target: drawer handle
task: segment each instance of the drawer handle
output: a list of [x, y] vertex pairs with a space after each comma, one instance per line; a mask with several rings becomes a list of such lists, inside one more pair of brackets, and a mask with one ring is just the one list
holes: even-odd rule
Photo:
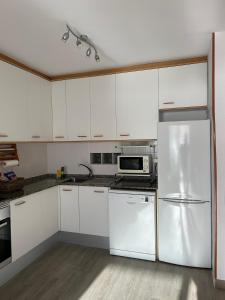
[[96, 190], [93, 192], [98, 193], [104, 193], [104, 191], [100, 190]]
[[65, 189], [64, 187], [63, 191], [72, 191], [72, 189]]
[[15, 203], [15, 206], [18, 206], [26, 203], [26, 201], [22, 201]]
[[87, 136], [85, 135], [79, 135], [76, 137], [81, 138], [87, 138]]
[[3, 137], [8, 137], [8, 135], [3, 133], [1, 134], [0, 132], [0, 137], [5, 138]]
[[171, 102], [173, 101], [169, 102], [164, 102], [162, 103], [168, 105], [171, 104], [175, 104], [175, 102]]
[[101, 134], [97, 135], [94, 135], [95, 138], [99, 137], [103, 137], [103, 135]]
[[57, 135], [59, 136], [55, 136], [55, 138], [64, 138], [64, 136], [62, 135]]
[[0, 224], [0, 228], [2, 228], [6, 226], [7, 224], [7, 222], [3, 222], [5, 223]]
[[40, 138], [40, 135], [33, 135], [32, 138]]
[[130, 134], [120, 134], [121, 137], [125, 137], [130, 136]]

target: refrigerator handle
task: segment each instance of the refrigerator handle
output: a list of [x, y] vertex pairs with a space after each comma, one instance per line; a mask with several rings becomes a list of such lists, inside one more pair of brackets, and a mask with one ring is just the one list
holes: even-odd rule
[[189, 200], [191, 201], [185, 200], [179, 200], [179, 199], [177, 200], [173, 199], [175, 200], [169, 199], [159, 199], [164, 201], [167, 202], [181, 204], [203, 204], [208, 203], [211, 201], [207, 201], [193, 200]]

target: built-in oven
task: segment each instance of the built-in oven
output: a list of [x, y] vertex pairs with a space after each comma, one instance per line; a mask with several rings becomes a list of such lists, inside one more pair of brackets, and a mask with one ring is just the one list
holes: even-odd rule
[[118, 173], [121, 174], [141, 174], [145, 175], [150, 174], [150, 173], [152, 169], [152, 160], [150, 155], [134, 155], [136, 156], [131, 155], [127, 156], [128, 155], [121, 155], [117, 157]]
[[0, 204], [0, 268], [4, 267], [6, 265], [11, 262], [11, 236], [10, 217], [10, 209], [8, 201], [1, 201]]

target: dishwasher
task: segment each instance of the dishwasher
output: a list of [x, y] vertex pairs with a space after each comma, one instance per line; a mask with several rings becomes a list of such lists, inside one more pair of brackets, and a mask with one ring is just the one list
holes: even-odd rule
[[109, 190], [109, 208], [110, 254], [147, 260], [155, 261], [156, 257], [156, 234], [155, 201], [155, 193], [153, 192], [125, 191], [127, 190]]

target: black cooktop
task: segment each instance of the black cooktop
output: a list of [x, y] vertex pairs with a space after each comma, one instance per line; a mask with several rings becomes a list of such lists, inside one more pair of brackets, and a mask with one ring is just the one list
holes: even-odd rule
[[111, 189], [116, 189], [133, 190], [152, 191], [158, 190], [157, 189], [157, 179], [153, 178], [149, 176], [122, 176], [115, 179], [115, 180], [111, 186], [110, 185]]

